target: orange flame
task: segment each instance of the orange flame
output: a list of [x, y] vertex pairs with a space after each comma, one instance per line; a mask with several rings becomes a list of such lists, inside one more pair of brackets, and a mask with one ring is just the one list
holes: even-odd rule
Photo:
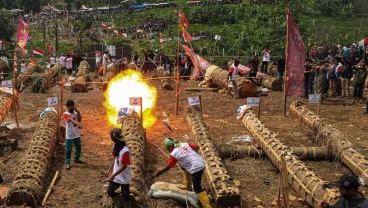
[[136, 112], [140, 113], [140, 106], [129, 106], [129, 97], [142, 97], [143, 125], [144, 128], [149, 128], [155, 123], [157, 119], [153, 113], [156, 103], [157, 95], [157, 91], [155, 87], [149, 85], [142, 79], [143, 75], [139, 72], [134, 70], [129, 69], [119, 74], [109, 81], [107, 90], [105, 91], [104, 95], [106, 99], [103, 105], [106, 107], [109, 125], [117, 127], [120, 125], [116, 123], [118, 111], [123, 107], [128, 107], [133, 108]]

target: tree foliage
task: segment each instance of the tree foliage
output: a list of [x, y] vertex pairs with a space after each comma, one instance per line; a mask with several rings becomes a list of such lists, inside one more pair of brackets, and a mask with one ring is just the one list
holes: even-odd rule
[[3, 12], [0, 12], [0, 38], [5, 40], [10, 41], [12, 36], [15, 32], [15, 29], [16, 25], [14, 24], [13, 17], [11, 14], [5, 11], [1, 11]]

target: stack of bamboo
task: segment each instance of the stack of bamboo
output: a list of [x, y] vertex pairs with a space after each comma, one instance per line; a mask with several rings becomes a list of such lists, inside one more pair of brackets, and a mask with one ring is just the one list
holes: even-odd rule
[[88, 92], [88, 89], [86, 88], [85, 81], [86, 83], [89, 79], [88, 75], [90, 67], [90, 66], [87, 61], [82, 61], [79, 66], [77, 76], [75, 80], [76, 83], [72, 85], [71, 90], [72, 93], [87, 92]]
[[339, 194], [337, 190], [327, 188], [327, 182], [318, 177], [314, 172], [293, 154], [291, 148], [285, 145], [277, 138], [275, 133], [271, 132], [262, 122], [258, 120], [256, 115], [251, 110], [249, 106], [242, 106], [238, 117], [249, 131], [263, 151], [275, 166], [281, 171], [282, 167], [286, 162], [287, 179], [293, 190], [311, 206], [315, 207], [319, 207], [319, 203], [322, 201], [332, 204], [336, 203], [339, 197]]
[[131, 195], [134, 200], [133, 203], [136, 203], [140, 205], [144, 205], [145, 201], [144, 196], [146, 192], [146, 187], [144, 183], [145, 161], [144, 157], [145, 151], [145, 131], [142, 126], [142, 122], [137, 113], [134, 113], [128, 117], [124, 118], [122, 124], [122, 128], [121, 128], [124, 139], [131, 152], [131, 178], [130, 191]]
[[188, 115], [187, 119], [192, 128], [197, 143], [200, 149], [200, 153], [205, 161], [206, 165], [205, 171], [208, 178], [211, 189], [215, 199], [218, 206], [229, 207], [233, 207], [240, 206], [241, 202], [241, 198], [239, 192], [240, 182], [234, 180], [230, 175], [222, 161], [214, 143], [212, 142], [212, 138], [207, 127], [204, 122], [200, 112], [197, 108], [193, 107], [192, 106], [190, 115]]
[[45, 183], [47, 172], [56, 146], [58, 125], [59, 121], [57, 113], [55, 110], [46, 111], [41, 118], [35, 132], [33, 133], [31, 143], [19, 167], [20, 167], [11, 186], [7, 199], [7, 205], [11, 206], [14, 205], [27, 205], [33, 207], [37, 206], [43, 194], [43, 190]]
[[357, 176], [362, 178], [366, 186], [368, 185], [368, 159], [363, 155], [357, 152], [352, 146], [352, 145], [341, 132], [332, 125], [327, 123], [324, 119], [322, 119], [317, 115], [311, 111], [307, 109], [305, 104], [304, 104], [299, 101], [291, 103], [290, 108], [291, 112], [295, 115], [309, 127], [314, 130], [315, 138], [317, 143], [322, 145], [326, 145], [331, 155], [340, 160], [345, 165]]

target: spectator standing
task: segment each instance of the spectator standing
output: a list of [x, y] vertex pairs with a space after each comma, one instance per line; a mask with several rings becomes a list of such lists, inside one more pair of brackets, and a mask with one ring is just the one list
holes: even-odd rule
[[313, 70], [312, 61], [313, 60], [307, 59], [305, 64], [304, 77], [304, 98], [308, 98], [308, 94], [314, 94], [314, 85], [315, 71]]
[[338, 92], [338, 82], [340, 82], [340, 87], [341, 89], [341, 84], [340, 80], [341, 74], [343, 67], [341, 63], [339, 63], [339, 59], [335, 57], [333, 60], [332, 70], [329, 74], [328, 77], [330, 81], [330, 85], [331, 95], [333, 97], [335, 97]]
[[328, 60], [325, 60], [323, 63], [323, 65], [319, 67], [318, 72], [317, 85], [317, 89], [318, 93], [320, 93], [324, 95], [327, 95], [328, 88], [326, 88], [326, 86], [328, 82], [327, 75], [328, 75], [328, 71], [331, 71], [332, 69]]
[[258, 57], [254, 55], [251, 60], [250, 59], [248, 63], [251, 69], [250, 70], [249, 76], [251, 81], [254, 83], [254, 80], [257, 74], [259, 63]]
[[351, 96], [350, 88], [350, 84], [351, 78], [352, 78], [354, 74], [352, 68], [352, 63], [350, 57], [342, 59], [344, 60], [344, 67], [343, 71], [341, 75], [342, 95], [342, 97], [347, 97]]
[[71, 153], [73, 145], [74, 143], [75, 149], [76, 147], [74, 158], [74, 162], [77, 163], [83, 163], [80, 159], [81, 154], [81, 150], [80, 129], [82, 128], [81, 121], [82, 117], [80, 113], [80, 111], [75, 108], [75, 104], [73, 100], [68, 100], [66, 103], [67, 110], [63, 115], [66, 127], [65, 126], [66, 132], [66, 138], [65, 157], [66, 169], [69, 170], [70, 168], [70, 163]]
[[53, 53], [52, 55], [51, 53], [51, 56], [49, 60], [50, 68], [54, 66], [56, 63], [56, 58]]
[[95, 55], [96, 66], [96, 70], [97, 72], [100, 68], [102, 60], [102, 55], [100, 51], [98, 50], [96, 50]]
[[26, 65], [24, 59], [22, 59], [21, 62], [21, 73], [24, 73], [26, 70]]
[[107, 69], [109, 60], [109, 52], [107, 49], [104, 53], [102, 63], [104, 69], [103, 70], [103, 76], [107, 75], [106, 74]]
[[66, 58], [62, 53], [61, 56], [59, 58], [59, 62], [62, 68], [60, 74], [63, 74], [66, 69]]
[[270, 61], [271, 55], [270, 57], [271, 50], [270, 52], [269, 48], [265, 48], [262, 53], [263, 53], [263, 58], [261, 68], [261, 72], [264, 73], [268, 73], [268, 65]]
[[277, 70], [277, 78], [279, 79], [283, 79], [284, 77], [285, 67], [286, 61], [285, 56], [283, 56], [278, 60], [277, 65], [278, 65]]
[[68, 55], [66, 59], [65, 58], [66, 66], [66, 70], [69, 75], [71, 75], [73, 70], [73, 59], [71, 55]]
[[230, 67], [229, 71], [228, 78], [230, 81], [230, 86], [226, 95], [230, 95], [231, 89], [233, 89], [234, 93], [234, 97], [238, 97], [237, 92], [236, 75], [237, 77], [238, 71], [238, 67], [240, 63], [239, 60], [235, 59], [234, 61], [234, 65]]
[[357, 65], [352, 67], [355, 73], [354, 80], [354, 90], [352, 103], [354, 103], [356, 101], [360, 103], [362, 102], [363, 92], [365, 82], [367, 75], [366, 63], [363, 61], [362, 61]]

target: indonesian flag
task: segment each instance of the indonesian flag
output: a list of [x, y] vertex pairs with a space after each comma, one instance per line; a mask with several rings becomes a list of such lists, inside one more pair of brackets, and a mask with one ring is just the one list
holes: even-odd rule
[[305, 59], [306, 59], [304, 51], [304, 44], [298, 28], [293, 19], [289, 9], [288, 9], [286, 13], [287, 17], [287, 52], [286, 75], [286, 89], [285, 87], [286, 96], [303, 96], [304, 75]]
[[34, 58], [30, 57], [29, 57], [30, 62], [35, 66], [39, 65], [38, 64], [37, 62]]
[[175, 10], [173, 11], [181, 18], [183, 22], [183, 25], [186, 29], [189, 25], [189, 23], [185, 16], [183, 12], [179, 11], [179, 12]]
[[44, 55], [44, 51], [35, 47], [33, 49], [33, 53], [43, 56]]
[[182, 33], [185, 42], [191, 42], [193, 39], [192, 38], [185, 29], [186, 28], [182, 28], [183, 32], [183, 35]]
[[161, 32], [160, 34], [160, 39], [159, 39], [161, 47], [163, 44], [163, 38]]
[[25, 47], [28, 41], [28, 34], [29, 36], [28, 25], [21, 19], [19, 19], [18, 22], [17, 39], [17, 46], [19, 46], [21, 50], [21, 51], [23, 51], [22, 49]]
[[55, 51], [53, 46], [47, 46], [46, 50], [51, 53], [55, 53], [53, 52]]

